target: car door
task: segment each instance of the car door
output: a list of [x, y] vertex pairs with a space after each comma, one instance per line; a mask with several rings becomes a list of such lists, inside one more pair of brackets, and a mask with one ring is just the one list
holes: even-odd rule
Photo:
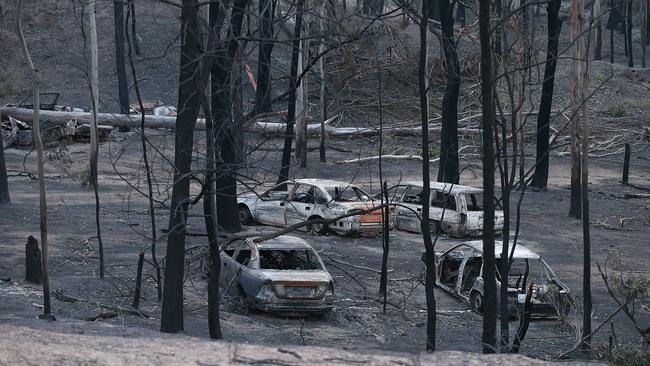
[[431, 214], [430, 218], [441, 222], [443, 231], [448, 232], [452, 229], [457, 229], [460, 224], [461, 219], [460, 214], [457, 210], [459, 202], [454, 194], [451, 194], [440, 190], [434, 189], [432, 192], [431, 208], [430, 210]]
[[295, 184], [287, 183], [282, 183], [270, 189], [261, 195], [256, 207], [257, 217], [257, 221], [262, 224], [281, 226], [285, 225], [284, 213], [288, 196], [289, 196], [295, 187]]
[[235, 259], [239, 252], [243, 243], [243, 240], [238, 240], [226, 245], [220, 255], [221, 261], [220, 284], [226, 291], [232, 293], [233, 289], [236, 288], [236, 277], [238, 264]]
[[422, 206], [422, 188], [415, 186], [408, 186], [403, 192], [395, 211], [395, 220], [397, 228], [414, 232], [420, 232], [420, 221]]
[[298, 184], [292, 193], [284, 208], [285, 225], [289, 226], [306, 220], [313, 214], [315, 206], [315, 186], [302, 183], [304, 184]]

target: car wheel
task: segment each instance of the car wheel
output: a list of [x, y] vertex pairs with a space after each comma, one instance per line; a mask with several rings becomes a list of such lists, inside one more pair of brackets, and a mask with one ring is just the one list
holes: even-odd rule
[[[324, 235], [328, 230], [328, 225], [323, 223], [314, 223], [310, 225], [310, 231], [311, 231], [313, 235]], [[320, 217], [313, 217], [310, 219], [323, 219]]]
[[483, 313], [482, 312], [483, 306], [483, 299], [481, 294], [475, 291], [471, 294], [470, 299], [470, 303], [472, 310], [479, 314]]
[[239, 208], [239, 220], [242, 225], [248, 225], [252, 224], [252, 216], [250, 211], [249, 208], [242, 204]]

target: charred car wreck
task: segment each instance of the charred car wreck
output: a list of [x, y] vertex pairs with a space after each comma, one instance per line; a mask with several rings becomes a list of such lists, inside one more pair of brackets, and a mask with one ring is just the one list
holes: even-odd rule
[[[483, 229], [483, 189], [466, 186], [432, 182], [431, 187], [430, 217], [431, 233], [443, 232], [456, 237], [477, 237], [482, 235]], [[416, 233], [421, 233], [421, 223], [420, 216], [422, 209], [422, 193], [423, 187], [421, 182], [406, 182], [389, 188], [389, 199], [393, 206], [395, 228]], [[498, 234], [503, 229], [503, 211], [495, 209], [495, 229]]]
[[280, 236], [257, 244], [252, 237], [227, 244], [221, 254], [221, 269], [220, 284], [227, 294], [242, 298], [248, 307], [264, 311], [278, 313], [324, 313], [332, 309], [334, 292], [334, 281], [316, 251], [302, 239], [291, 236]]
[[[496, 241], [495, 246], [497, 294], [502, 283], [508, 285], [509, 305], [509, 314], [514, 317], [521, 313], [526, 296], [525, 291], [527, 284], [533, 283], [532, 306], [532, 317], [555, 317], [559, 312], [566, 313], [569, 309], [567, 305], [570, 294], [569, 288], [559, 280], [545, 261], [537, 254], [520, 244], [516, 245], [507, 279], [503, 279], [499, 271], [501, 258], [502, 242]], [[482, 313], [484, 292], [483, 279], [483, 252], [482, 241], [468, 241], [457, 245], [443, 253], [436, 253], [436, 281], [438, 286], [450, 294], [468, 303], [472, 309], [478, 313]]]
[[[358, 211], [366, 211], [378, 206], [378, 202], [374, 200], [360, 188], [343, 182], [319, 179], [300, 179], [295, 181], [282, 183], [261, 194], [252, 193], [238, 197], [239, 213], [241, 223], [245, 225], [256, 223], [278, 226], [288, 226], [311, 219], [332, 219]], [[381, 209], [340, 219], [330, 224], [316, 223], [309, 226], [308, 230], [317, 235], [323, 234], [330, 230], [338, 234], [364, 233], [375, 234], [382, 231], [382, 224]]]

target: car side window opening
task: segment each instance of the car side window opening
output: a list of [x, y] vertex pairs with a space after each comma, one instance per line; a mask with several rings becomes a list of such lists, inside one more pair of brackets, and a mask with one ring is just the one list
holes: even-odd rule
[[446, 255], [442, 264], [440, 282], [446, 286], [450, 288], [455, 288], [458, 280], [460, 267], [464, 258], [464, 254], [459, 251], [453, 251]]
[[315, 203], [324, 205], [328, 203], [328, 201], [327, 197], [320, 188], [314, 188], [314, 199]]
[[394, 200], [398, 200], [402, 197], [405, 192], [409, 187], [408, 185], [397, 185], [388, 189], [388, 198], [389, 202], [393, 202]]
[[469, 194], [467, 198], [467, 210], [470, 211], [483, 211], [483, 195], [481, 194]]
[[404, 196], [402, 200], [405, 203], [417, 204], [421, 204], [422, 202], [422, 189], [420, 188], [411, 187], [405, 191]]
[[288, 195], [294, 188], [294, 184], [283, 183], [267, 191], [260, 196], [264, 200], [275, 200], [282, 201], [287, 199]]
[[318, 270], [322, 269], [321, 265], [313, 251], [306, 249], [262, 249], [259, 251], [260, 259], [260, 269], [285, 270]]
[[479, 275], [480, 275], [483, 262], [482, 261], [482, 257], [477, 256], [473, 257], [469, 257], [467, 261], [463, 270], [463, 278], [462, 283], [461, 292], [466, 292], [470, 291]]
[[[547, 283], [547, 278], [541, 265], [535, 261], [530, 263], [529, 259], [514, 259], [510, 266], [508, 274], [508, 287], [520, 289], [525, 279], [527, 283], [533, 282], [537, 285], [541, 285]], [[501, 282], [501, 277], [500, 270], [501, 262], [498, 257], [496, 260], [497, 271], [496, 275], [498, 280]]]
[[242, 243], [241, 241], [236, 241], [234, 242], [233, 242], [224, 247], [223, 251], [229, 256], [232, 257], [236, 251], [238, 249], [241, 247]]
[[350, 186], [340, 187], [328, 187], [327, 190], [329, 194], [333, 199], [335, 201], [344, 202], [361, 200], [362, 201], [366, 201], [370, 200], [369, 195], [362, 190], [356, 187]]
[[294, 202], [303, 203], [309, 203], [314, 204], [314, 186], [299, 185], [298, 187], [292, 195], [290, 201]]
[[455, 211], [457, 209], [455, 197], [453, 195], [438, 191], [432, 192], [431, 206]]

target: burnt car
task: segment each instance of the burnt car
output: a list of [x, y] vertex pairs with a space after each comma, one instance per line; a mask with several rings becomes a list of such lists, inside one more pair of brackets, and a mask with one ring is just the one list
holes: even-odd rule
[[[435, 182], [431, 182], [431, 199], [429, 215], [432, 234], [443, 232], [455, 237], [474, 237], [481, 236], [483, 231], [483, 190], [479, 188], [454, 184]], [[388, 191], [389, 200], [394, 207], [392, 209], [394, 222], [394, 226], [398, 229], [417, 233], [421, 233], [421, 222], [420, 217], [423, 203], [422, 196], [423, 186], [421, 182], [406, 182], [393, 186]], [[495, 209], [495, 229], [498, 234], [502, 230], [504, 221], [503, 211]]]
[[292, 236], [280, 236], [258, 243], [252, 237], [232, 242], [225, 246], [221, 254], [221, 269], [220, 284], [226, 293], [240, 297], [251, 308], [274, 313], [325, 313], [333, 308], [334, 281], [316, 251], [302, 239]]
[[[261, 194], [254, 193], [238, 196], [239, 216], [242, 225], [249, 225], [255, 223], [277, 226], [288, 226], [311, 219], [332, 219], [359, 211], [366, 211], [380, 204], [359, 187], [343, 182], [321, 179], [301, 179], [282, 183]], [[330, 230], [341, 235], [356, 233], [376, 234], [382, 231], [382, 220], [381, 209], [340, 219], [330, 224], [316, 223], [309, 226], [307, 230], [317, 235], [321, 235]]]
[[[509, 315], [514, 317], [522, 312], [527, 285], [533, 283], [532, 301], [532, 317], [540, 318], [557, 316], [559, 311], [565, 314], [569, 309], [568, 305], [570, 293], [569, 288], [559, 280], [547, 263], [537, 254], [521, 244], [517, 244], [512, 255], [512, 261], [507, 280], [502, 278], [499, 271], [501, 259], [502, 242], [496, 241], [495, 246], [497, 295], [502, 284], [506, 284], [508, 288], [509, 306]], [[469, 304], [473, 310], [481, 314], [483, 307], [483, 301], [484, 289], [482, 276], [483, 272], [483, 246], [482, 241], [468, 241], [459, 244], [443, 253], [436, 253], [436, 283], [442, 289]]]

